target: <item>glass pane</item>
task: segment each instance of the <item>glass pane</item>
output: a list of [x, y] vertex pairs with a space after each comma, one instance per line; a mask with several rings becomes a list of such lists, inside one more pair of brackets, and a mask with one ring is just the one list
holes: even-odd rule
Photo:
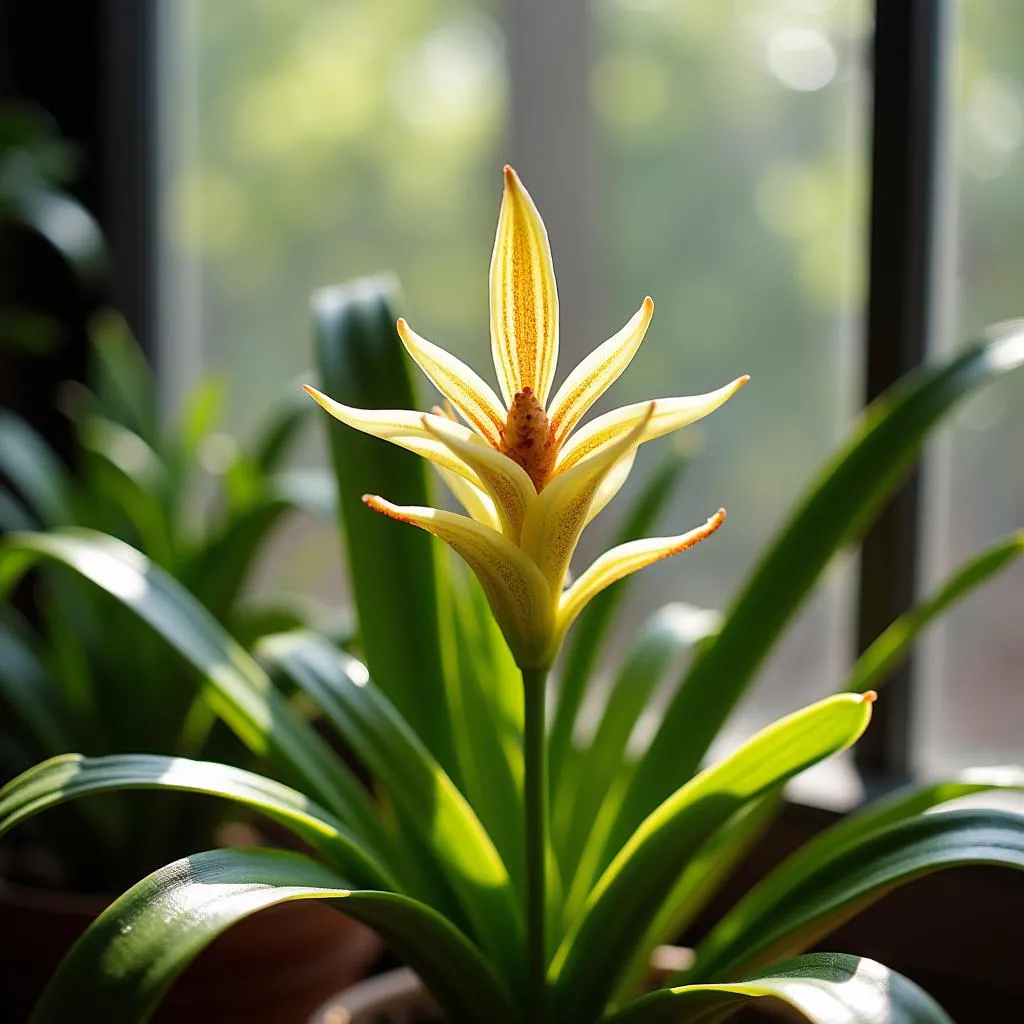
[[[943, 333], [948, 348], [961, 344], [989, 322], [1024, 315], [1021, 269], [1024, 254], [1024, 6], [991, 0], [973, 0], [956, 4], [957, 20], [954, 40], [953, 173], [956, 230], [952, 245], [956, 274], [952, 314]], [[937, 770], [962, 765], [1020, 760], [1024, 709], [1021, 667], [1024, 663], [1024, 565], [1017, 564], [950, 614], [930, 642], [919, 675], [923, 683], [919, 707], [920, 756], [923, 768]], [[932, 585], [976, 551], [1024, 525], [1024, 377], [1019, 372], [972, 399], [960, 413], [932, 462], [930, 547], [927, 570]]]
[[[649, 293], [658, 305], [654, 323], [635, 363], [600, 406], [710, 390], [747, 371], [754, 381], [727, 407], [683, 439], [698, 452], [681, 496], [659, 525], [662, 533], [682, 532], [724, 504], [731, 514], [724, 531], [701, 549], [646, 572], [630, 617], [633, 621], [670, 599], [723, 608], [784, 515], [838, 439], [858, 401], [866, 139], [868, 0], [594, 0], [586, 7], [591, 43], [588, 108], [565, 114], [587, 121], [593, 141], [591, 247], [574, 259], [594, 271], [573, 293], [589, 300], [583, 321], [602, 334], [586, 338], [578, 323], [564, 322], [560, 381], [579, 357], [625, 322]], [[403, 311], [421, 332], [451, 348], [489, 378], [485, 273], [496, 219], [509, 95], [500, 5], [453, 0], [406, 3], [399, 0], [186, 0], [165, 6], [171, 23], [165, 102], [170, 124], [167, 173], [168, 279], [174, 287], [167, 309], [164, 378], [184, 382], [200, 371], [217, 371], [232, 385], [229, 429], [245, 433], [290, 378], [309, 365], [308, 294], [312, 287], [387, 267], [398, 271], [407, 293]], [[736, 721], [743, 733], [839, 685], [848, 654], [848, 581], [840, 566], [802, 616]], [[334, 531], [303, 527], [284, 545], [274, 570], [283, 585], [337, 595]], [[574, 569], [580, 571], [606, 542], [628, 492], [588, 530]], [[569, 285], [577, 238], [560, 251], [558, 205], [549, 211], [555, 260]], [[516, 75], [529, 76], [548, 50], [526, 45]], [[665, 440], [640, 453], [637, 481], [655, 465]], [[515, 10], [529, 13], [541, 33], [545, 8], [534, 3]], [[528, 152], [515, 154], [525, 168], [553, 164]], [[551, 183], [526, 179], [541, 200]]]
[[[820, 1], [598, 0], [593, 6], [596, 47], [591, 89], [599, 148], [600, 326], [610, 334], [651, 294], [657, 310], [644, 346], [611, 397], [617, 403], [711, 390], [746, 371], [753, 380], [731, 403], [691, 431], [688, 440], [699, 451], [678, 498], [660, 524], [662, 533], [682, 532], [725, 505], [730, 517], [721, 532], [699, 549], [647, 571], [637, 602], [645, 611], [674, 598], [722, 609], [840, 435], [859, 401], [866, 161], [868, 4], [859, 0]], [[838, 569], [805, 611], [732, 723], [740, 735], [838, 686], [848, 659], [848, 577]], [[654, 450], [641, 452], [640, 473], [658, 461]], [[601, 545], [596, 526], [589, 551]]]
[[[170, 295], [165, 315], [164, 379], [171, 383], [170, 408], [198, 373], [216, 373], [230, 385], [229, 430], [243, 437], [312, 361], [308, 309], [311, 289], [380, 270], [396, 270], [405, 291], [404, 313], [419, 330], [479, 363], [486, 356], [486, 266], [493, 238], [506, 101], [506, 77], [502, 35], [486, 4], [469, 0], [216, 0], [178, 0], [165, 6], [169, 44], [164, 93], [168, 125], [165, 204]], [[335, 552], [334, 530], [304, 523], [293, 531], [272, 574], [282, 585], [334, 595], [341, 576], [336, 558], [324, 559], [323, 545]], [[313, 442], [303, 457], [308, 464], [321, 460]]]

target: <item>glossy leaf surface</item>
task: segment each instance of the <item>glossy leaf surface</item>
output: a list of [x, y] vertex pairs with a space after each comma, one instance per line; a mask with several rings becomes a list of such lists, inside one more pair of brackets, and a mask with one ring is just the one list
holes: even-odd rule
[[728, 757], [698, 775], [669, 798], [644, 821], [599, 880], [583, 910], [564, 939], [549, 971], [554, 984], [555, 1020], [587, 1024], [599, 1014], [656, 911], [677, 880], [680, 868], [719, 827], [750, 800], [777, 786], [799, 772], [855, 742], [869, 722], [871, 703], [857, 695], [837, 695], [792, 714], [763, 730]]
[[87, 1006], [94, 1019], [114, 1024], [138, 1024], [148, 1019], [175, 978], [219, 934], [238, 921], [265, 908], [300, 899], [336, 900], [339, 909], [374, 928], [422, 977], [453, 1022], [473, 1024], [486, 1020], [509, 1024], [515, 1020], [506, 991], [489, 964], [461, 934], [429, 908], [393, 893], [353, 890], [341, 875], [303, 856], [284, 851], [257, 850], [213, 850], [167, 865], [138, 883], [102, 913], [71, 950], [52, 979], [32, 1017], [33, 1024], [65, 1023], [69, 1006]]
[[876, 962], [847, 954], [817, 953], [774, 965], [769, 970], [732, 984], [711, 984], [658, 990], [608, 1019], [608, 1024], [713, 1024], [730, 1018], [750, 1002], [765, 998], [780, 1001], [812, 1024], [954, 1024], [935, 1001], [911, 981]]

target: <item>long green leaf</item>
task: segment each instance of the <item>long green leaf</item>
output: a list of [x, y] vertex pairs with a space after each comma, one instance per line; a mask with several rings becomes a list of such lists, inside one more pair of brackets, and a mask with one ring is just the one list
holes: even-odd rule
[[818, 702], [765, 728], [730, 756], [699, 774], [656, 809], [643, 823], [600, 878], [583, 911], [564, 938], [549, 971], [554, 982], [555, 1020], [585, 1024], [598, 1016], [658, 908], [676, 882], [680, 868], [722, 824], [747, 803], [819, 761], [849, 746], [860, 736], [870, 720], [870, 702], [859, 695], [843, 694]]
[[895, 620], [868, 648], [857, 661], [844, 689], [859, 692], [874, 688], [884, 681], [909, 653], [912, 645], [920, 633], [930, 622], [991, 577], [1006, 568], [1024, 553], [1024, 531], [1020, 531], [986, 550], [963, 565], [953, 574], [929, 597]]
[[187, 589], [194, 594], [218, 620], [225, 621], [229, 618], [267, 542], [282, 521], [295, 507], [289, 500], [271, 495], [232, 515], [183, 562], [178, 577]]
[[[369, 492], [403, 504], [434, 505], [423, 459], [323, 416], [337, 479], [340, 522], [365, 659], [376, 682], [450, 774], [454, 771], [455, 761], [446, 707], [441, 609], [438, 603], [439, 555], [426, 533], [400, 527], [364, 506], [361, 497]], [[407, 360], [395, 328], [394, 299], [397, 288], [391, 277], [373, 277], [316, 292], [312, 304], [317, 360], [323, 389], [334, 399], [356, 407], [414, 409], [419, 407]], [[396, 642], [396, 624], [400, 624], [402, 642]]]
[[187, 591], [138, 552], [115, 539], [88, 531], [64, 530], [41, 534], [11, 534], [0, 547], [0, 599], [34, 563], [45, 559], [68, 567], [120, 601], [149, 625], [198, 671], [204, 682], [208, 699], [222, 718], [254, 752], [272, 757], [370, 846], [386, 849], [383, 833], [363, 788], [307, 723], [300, 718], [274, 688], [264, 672]]
[[89, 379], [97, 400], [99, 413], [135, 433], [149, 445], [155, 448], [159, 442], [157, 389], [151, 368], [123, 316], [108, 308], [96, 315], [89, 324], [91, 355]]
[[[0, 699], [22, 722], [34, 748], [43, 752], [66, 749], [71, 739], [60, 694], [38, 656], [27, 634], [11, 610], [3, 608], [0, 612]], [[9, 723], [5, 723], [5, 731], [18, 731]]]
[[659, 990], [641, 999], [609, 1019], [608, 1024], [709, 1024], [730, 1018], [747, 1003], [762, 998], [775, 999], [789, 1006], [813, 1024], [953, 1024], [952, 1020], [930, 996], [907, 978], [873, 961], [847, 954], [818, 953], [775, 964], [768, 970], [733, 984], [711, 984]]
[[989, 329], [990, 341], [940, 365], [925, 367], [901, 381], [875, 401], [856, 422], [849, 439], [821, 474], [769, 548], [728, 611], [723, 628], [688, 671], [632, 781], [604, 854], [609, 861], [637, 824], [655, 806], [697, 770], [710, 745], [758, 669], [834, 554], [861, 534], [914, 463], [926, 436], [961, 397], [1024, 363], [1024, 319]]
[[9, 410], [0, 410], [0, 473], [45, 526], [62, 525], [72, 520], [69, 473], [43, 438], [24, 420]]
[[[635, 581], [635, 576], [627, 576], [604, 590], [591, 601], [580, 615], [569, 636], [549, 739], [550, 772], [555, 791], [555, 802], [564, 797], [560, 783], [563, 766], [567, 760], [577, 717], [584, 702], [598, 657], [611, 632], [614, 616]], [[689, 463], [689, 453], [677, 444], [668, 447], [651, 479], [634, 498], [629, 511], [609, 547], [641, 538], [647, 535], [679, 484]]]
[[974, 864], [986, 864], [1024, 870], [1024, 816], [991, 810], [955, 810], [922, 815], [872, 834], [847, 847], [774, 901], [771, 917], [744, 920], [729, 942], [701, 945], [696, 962], [687, 975], [687, 981], [715, 977], [726, 977], [804, 950], [899, 885], [943, 869]]
[[889, 829], [916, 820], [928, 810], [956, 799], [995, 790], [1024, 790], [1024, 768], [1008, 767], [971, 769], [954, 778], [918, 787], [911, 787], [845, 818], [824, 831], [784, 861], [757, 884], [721, 919], [701, 944], [698, 959], [693, 968], [704, 977], [719, 964], [735, 959], [757, 930], [780, 918], [796, 893], [801, 892], [807, 878], [829, 877], [833, 867]]
[[94, 793], [140, 789], [158, 789], [193, 792], [220, 797], [256, 810], [284, 826], [323, 855], [338, 869], [362, 886], [397, 890], [397, 885], [377, 859], [336, 818], [297, 791], [253, 773], [222, 764], [155, 755], [116, 755], [90, 759], [76, 753], [54, 757], [33, 767], [0, 789], [0, 836], [23, 821], [51, 807]]
[[492, 842], [466, 800], [393, 705], [368, 679], [365, 667], [315, 634], [303, 631], [264, 638], [258, 646], [258, 654], [282, 670], [311, 697], [348, 742], [392, 801], [417, 828], [421, 841], [441, 865], [481, 943], [503, 967], [513, 972], [521, 971], [524, 941], [520, 908], [515, 901], [507, 870]]
[[517, 1020], [506, 991], [491, 966], [460, 933], [430, 909], [407, 898], [390, 893], [352, 890], [345, 879], [326, 867], [298, 854], [260, 849], [210, 851], [181, 860], [156, 871], [115, 901], [80, 938], [51, 980], [31, 1019], [33, 1024], [56, 1024], [68, 1020], [69, 1007], [87, 1007], [91, 1018], [113, 1024], [140, 1024], [148, 1019], [176, 977], [216, 937], [239, 920], [266, 908], [299, 899], [326, 899], [351, 916], [372, 926], [422, 977], [453, 1023], [476, 1024], [483, 1020], [512, 1024]]
[[459, 567], [451, 567], [452, 612], [457, 641], [453, 653], [456, 661], [449, 673], [449, 706], [452, 719], [452, 733], [460, 768], [460, 786], [501, 855], [517, 892], [525, 892], [525, 854], [522, 794], [523, 772], [523, 686], [518, 670], [494, 620], [478, 582]]
[[609, 824], [615, 811], [607, 803], [622, 794], [622, 786], [609, 786], [621, 773], [631, 733], [666, 673], [696, 643], [713, 634], [719, 626], [718, 614], [680, 603], [671, 603], [658, 610], [646, 623], [620, 667], [599, 718], [595, 735], [578, 756], [563, 765], [554, 819], [555, 839], [565, 877], [572, 879], [567, 913], [577, 909], [594, 881], [592, 868], [599, 867], [591, 857], [588, 862], [592, 870], [580, 870], [580, 857], [588, 841], [601, 850], [604, 838], [599, 824]]
[[83, 418], [78, 427], [78, 437], [88, 482], [89, 506], [98, 506], [97, 513], [108, 515], [103, 521], [87, 520], [89, 525], [115, 530], [107, 525], [113, 510], [118, 525], [126, 518], [135, 532], [139, 546], [158, 565], [171, 570], [174, 564], [175, 548], [171, 518], [174, 510], [170, 498], [170, 476], [160, 457], [142, 438], [127, 427], [93, 413]]
[[648, 927], [644, 937], [632, 955], [630, 967], [621, 981], [613, 1002], [619, 1006], [638, 991], [648, 973], [653, 953], [659, 945], [676, 942], [752, 848], [774, 820], [782, 803], [782, 791], [776, 788], [744, 806], [720, 827], [692, 858], [688, 860], [669, 894]]

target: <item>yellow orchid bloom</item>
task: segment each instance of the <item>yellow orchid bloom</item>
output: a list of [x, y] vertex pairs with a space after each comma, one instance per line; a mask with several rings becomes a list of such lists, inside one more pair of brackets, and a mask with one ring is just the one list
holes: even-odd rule
[[593, 596], [621, 577], [697, 544], [720, 526], [726, 514], [721, 509], [703, 525], [680, 536], [627, 543], [604, 554], [569, 587], [564, 588], [570, 560], [582, 531], [626, 482], [639, 444], [695, 422], [720, 406], [750, 378], [743, 376], [709, 394], [641, 402], [600, 416], [573, 433], [585, 413], [626, 368], [640, 346], [654, 311], [650, 296], [620, 331], [583, 360], [550, 400], [558, 348], [558, 301], [547, 232], [537, 209], [515, 172], [508, 166], [489, 278], [492, 351], [502, 398], [466, 364], [414, 332], [402, 318], [396, 328], [408, 352], [451, 405], [427, 414], [402, 410], [362, 410], [340, 404], [310, 386], [304, 389], [331, 415], [350, 426], [419, 454], [433, 462], [468, 516], [426, 507], [396, 506], [375, 495], [363, 498], [371, 508], [432, 533], [455, 549], [477, 574], [515, 659], [522, 668], [548, 668], [569, 625]]

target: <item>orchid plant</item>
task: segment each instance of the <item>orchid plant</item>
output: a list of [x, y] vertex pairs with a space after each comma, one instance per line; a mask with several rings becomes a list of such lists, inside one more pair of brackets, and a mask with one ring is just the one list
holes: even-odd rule
[[[1010, 324], [976, 349], [904, 383], [868, 413], [770, 548], [727, 613], [695, 630], [681, 627], [678, 607], [666, 609], [632, 643], [591, 743], [580, 746], [574, 726], [591, 685], [588, 667], [613, 603], [633, 571], [693, 546], [722, 526], [723, 511], [688, 533], [653, 541], [626, 537], [566, 587], [568, 565], [582, 530], [623, 486], [640, 443], [692, 423], [724, 403], [747, 378], [702, 396], [644, 402], [579, 423], [636, 353], [653, 313], [649, 298], [630, 322], [572, 372], [550, 402], [557, 352], [557, 296], [544, 224], [517, 176], [508, 168], [490, 276], [492, 343], [502, 398], [470, 369], [398, 321], [400, 341], [449, 403], [429, 413], [365, 407], [403, 390], [403, 369], [384, 356], [380, 373], [365, 371], [392, 334], [379, 290], [372, 282], [318, 297], [317, 314], [325, 386], [346, 402], [306, 389], [342, 426], [330, 425], [364, 661], [307, 629], [266, 636], [253, 659], [173, 580], [136, 551], [103, 535], [61, 530], [12, 536], [0, 551], [0, 591], [39, 561], [62, 563], [103, 589], [156, 629], [203, 676], [205, 700], [255, 752], [271, 760], [294, 787], [226, 765], [149, 755], [53, 758], [0, 790], [0, 832], [57, 803], [111, 789], [162, 788], [213, 794], [259, 810], [295, 833], [311, 851], [216, 850], [186, 858], [148, 876], [113, 904], [75, 945], [34, 1013], [36, 1022], [63, 1020], [70, 1005], [86, 1005], [112, 1022], [145, 1020], [183, 967], [225, 928], [264, 907], [295, 899], [325, 899], [373, 927], [420, 975], [448, 1021], [466, 1024], [638, 1024], [724, 1020], [753, 998], [771, 997], [820, 1024], [949, 1021], [943, 1011], [912, 982], [871, 961], [843, 954], [801, 954], [840, 923], [896, 886], [943, 867], [978, 862], [1024, 868], [1024, 817], [987, 810], [923, 813], [961, 795], [1024, 785], [1021, 770], [981, 771], [901, 793], [834, 825], [759, 883], [698, 945], [693, 960], [643, 995], [650, 950], [685, 927], [770, 821], [788, 779], [854, 743], [868, 725], [877, 688], [933, 616], [1022, 553], [1024, 537], [1012, 537], [974, 560], [878, 639], [855, 666], [845, 691], [783, 717], [717, 763], [701, 767], [714, 734], [834, 552], [867, 524], [910, 464], [928, 430], [962, 394], [1024, 362], [1024, 326]], [[626, 743], [662, 668], [695, 640], [693, 657], [648, 748], [635, 759]], [[426, 537], [385, 522], [377, 534], [352, 494], [372, 478], [394, 498], [422, 494], [423, 502], [404, 506], [375, 495], [363, 498], [370, 508], [442, 539], [470, 566], [480, 588], [455, 574]], [[353, 447], [351, 428], [424, 457], [436, 466], [467, 515], [434, 508], [418, 466], [403, 452]], [[372, 792], [323, 741], [306, 717], [312, 703], [370, 772]], [[548, 675], [575, 620], [553, 715], [545, 707]], [[360, 371], [374, 383], [362, 405], [349, 394]], [[650, 491], [625, 532], [632, 534], [658, 499]], [[296, 705], [276, 682], [312, 698]], [[343, 347], [362, 348], [347, 364]]]

